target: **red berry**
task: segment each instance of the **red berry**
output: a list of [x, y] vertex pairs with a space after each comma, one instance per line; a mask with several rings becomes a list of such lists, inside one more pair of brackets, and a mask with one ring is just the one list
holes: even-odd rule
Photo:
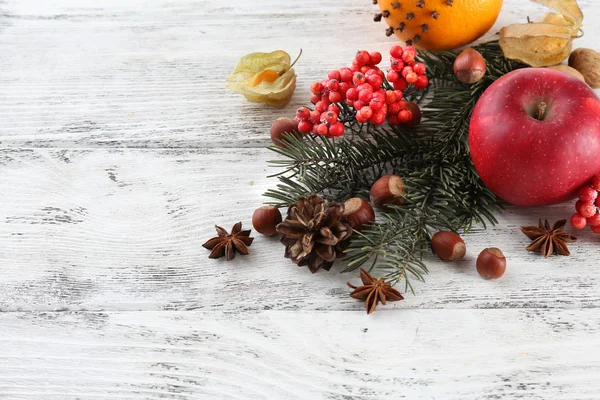
[[595, 205], [598, 207], [600, 207], [600, 197], [598, 197], [595, 201]]
[[426, 65], [420, 62], [418, 62], [414, 64], [413, 67], [414, 72], [418, 74], [419, 75], [424, 75], [426, 71]]
[[577, 213], [573, 214], [570, 220], [571, 226], [576, 229], [583, 229], [586, 225], [587, 223], [586, 218], [581, 215]]
[[388, 113], [391, 115], [397, 115], [400, 111], [401, 110], [400, 105], [398, 102], [397, 102], [390, 104], [388, 107]]
[[327, 125], [323, 123], [317, 126], [317, 133], [320, 135], [326, 135], [329, 133], [329, 129]]
[[353, 107], [354, 101], [350, 100], [346, 100], [346, 102], [349, 106]]
[[314, 104], [315, 104], [321, 100], [322, 98], [322, 96], [318, 94], [311, 93], [310, 97], [310, 101]]
[[344, 131], [344, 126], [341, 122], [337, 122], [329, 127], [329, 134], [332, 136], [339, 136], [343, 135]]
[[397, 102], [400, 108], [400, 110], [404, 110], [408, 108], [408, 102], [406, 101], [399, 101]]
[[412, 72], [408, 74], [405, 79], [410, 84], [414, 84], [418, 81], [418, 77], [420, 77], [414, 72]]
[[361, 123], [365, 123], [369, 120], [368, 119], [363, 117], [360, 112], [356, 114], [356, 118], [357, 122]]
[[397, 71], [398, 72], [402, 71], [405, 66], [405, 63], [401, 60], [392, 58], [390, 62], [390, 67], [393, 71]]
[[366, 78], [364, 74], [360, 72], [355, 72], [352, 79], [354, 84], [357, 85], [363, 84], [366, 82]]
[[412, 112], [408, 111], [410, 110], [403, 109], [405, 110], [401, 110], [398, 114], [398, 118], [401, 123], [405, 123], [411, 121], [412, 119]]
[[401, 72], [402, 76], [406, 78], [406, 77], [409, 73], [413, 73], [414, 72], [411, 66], [405, 66]]
[[598, 226], [591, 226], [591, 229], [594, 233], [599, 234], [600, 234], [600, 225]]
[[315, 105], [315, 110], [321, 113], [325, 112], [329, 104], [330, 103], [323, 100], [318, 102]]
[[358, 64], [363, 65], [369, 64], [370, 60], [370, 56], [368, 52], [364, 50], [360, 50], [362, 51], [357, 52], [355, 59], [356, 60]]
[[357, 110], [359, 110], [366, 105], [366, 104], [360, 101], [361, 100], [356, 100], [354, 103], [354, 108]]
[[583, 203], [577, 210], [577, 212], [585, 218], [589, 218], [595, 215], [597, 212], [596, 206], [592, 203]]
[[406, 63], [414, 62], [416, 55], [416, 51], [415, 47], [411, 46], [406, 46], [403, 51], [402, 58]]
[[300, 120], [305, 120], [309, 118], [310, 116], [310, 111], [308, 108], [304, 107], [300, 107], [296, 112], [296, 117]]
[[392, 83], [399, 79], [399, 75], [397, 71], [391, 70], [387, 73], [387, 80], [391, 83]]
[[367, 80], [370, 85], [375, 88], [379, 88], [382, 86], [383, 82], [382, 78], [375, 74], [367, 77]]
[[373, 111], [378, 111], [382, 109], [384, 105], [384, 102], [380, 99], [375, 97], [370, 101], [369, 106]]
[[328, 95], [329, 102], [333, 103], [337, 103], [343, 101], [344, 96], [339, 92], [330, 91], [329, 96]]
[[331, 111], [338, 115], [339, 115], [340, 111], [340, 108], [336, 105], [335, 104], [331, 104], [330, 106], [329, 104], [327, 111]]
[[389, 105], [397, 101], [396, 95], [394, 91], [388, 90], [386, 93], [385, 103]]
[[373, 96], [373, 91], [368, 89], [364, 89], [359, 92], [359, 100], [364, 103], [369, 103], [371, 100]]
[[372, 92], [374, 91], [374, 89], [370, 84], [366, 83], [359, 85], [356, 88], [359, 92], [366, 89]]
[[309, 120], [310, 120], [311, 123], [315, 125], [319, 123], [320, 122], [320, 118], [321, 112], [314, 110], [315, 111], [311, 111]]
[[339, 87], [339, 83], [338, 80], [334, 79], [332, 79], [327, 82], [327, 88], [331, 91], [337, 91]]
[[352, 73], [359, 72], [361, 67], [355, 62], [357, 61], [353, 61], [352, 66], [351, 64], [350, 69]]
[[366, 78], [367, 76], [367, 81], [369, 76], [377, 75], [379, 70], [378, 67], [369, 67], [369, 68], [365, 73]]
[[340, 77], [339, 81], [340, 80], [343, 82], [350, 82], [352, 79], [353, 72], [350, 68], [344, 67], [343, 67], [339, 69]]
[[591, 217], [590, 216], [587, 220], [587, 224], [593, 227], [600, 226], [600, 214], [597, 213]]
[[338, 92], [340, 92], [344, 97], [346, 93], [351, 86], [349, 83], [345, 82], [341, 82], [340, 84], [339, 82], [339, 87]]
[[580, 189], [578, 193], [579, 199], [585, 202], [593, 202], [598, 196], [598, 192], [590, 186], [585, 186]]
[[404, 96], [402, 91], [400, 90], [394, 90], [394, 92], [396, 95], [396, 100], [398, 101], [402, 100], [402, 99]]
[[359, 112], [361, 116], [365, 118], [365, 119], [369, 119], [373, 115], [373, 111], [370, 107], [366, 106], [365, 106], [361, 108]]
[[397, 81], [393, 82], [393, 85], [396, 90], [404, 91], [408, 86], [408, 85], [407, 81], [403, 78], [399, 77], [399, 78]]
[[299, 121], [298, 126], [298, 130], [301, 132], [306, 134], [311, 132], [313, 125], [312, 123], [306, 120], [301, 120], [303, 121]]
[[328, 77], [330, 80], [334, 80], [339, 81], [340, 79], [340, 72], [337, 70], [333, 70], [328, 73]]
[[381, 110], [380, 111], [374, 112], [370, 119], [369, 120], [372, 124], [379, 125], [383, 124], [385, 121], [386, 117], [386, 113]]
[[323, 113], [322, 112], [320, 119], [321, 122], [331, 124], [336, 122], [337, 120], [338, 115], [335, 113], [331, 111], [327, 111]]
[[424, 75], [420, 75], [422, 76], [418, 76], [417, 80], [414, 84], [414, 86], [418, 89], [424, 89], [429, 85], [429, 81], [427, 77]]
[[376, 65], [380, 63], [382, 59], [382, 56], [380, 52], [374, 51], [370, 53], [370, 60], [372, 65]]
[[399, 119], [398, 119], [397, 115], [390, 115], [388, 118], [388, 123], [391, 125], [399, 125], [400, 123]]
[[323, 85], [319, 82], [315, 82], [311, 85], [310, 89], [312, 93], [316, 94], [320, 94], [323, 90]]
[[358, 99], [358, 95], [359, 93], [357, 89], [355, 88], [350, 88], [346, 93], [346, 95], [347, 99], [353, 101]]
[[592, 188], [596, 190], [596, 191], [600, 191], [600, 175], [595, 175], [592, 181]]
[[366, 76], [366, 74], [371, 68], [371, 67], [366, 65], [362, 67], [361, 67], [360, 71]]
[[397, 44], [390, 49], [390, 55], [395, 58], [399, 58], [398, 59], [402, 58], [403, 52], [403, 48]]

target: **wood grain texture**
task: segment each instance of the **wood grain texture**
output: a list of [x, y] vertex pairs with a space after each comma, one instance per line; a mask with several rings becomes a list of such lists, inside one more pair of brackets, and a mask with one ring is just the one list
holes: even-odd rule
[[[212, 235], [215, 222], [229, 228], [240, 219], [249, 226], [251, 213], [264, 199], [260, 195], [273, 184], [266, 161], [276, 156], [265, 149], [270, 123], [308, 101], [308, 85], [331, 69], [347, 63], [358, 48], [386, 51], [396, 41], [383, 36], [384, 24], [369, 23], [376, 9], [369, 0], [305, 0], [289, 4], [276, 0], [231, 1], [207, 0], [62, 0], [56, 1], [0, 0], [0, 400], [110, 399], [307, 400], [394, 399], [598, 399], [600, 274], [597, 252], [600, 237], [585, 231], [571, 248], [574, 256], [545, 258], [523, 251], [527, 241], [517, 226], [535, 223], [538, 218], [560, 219], [573, 212], [570, 204], [523, 210], [510, 207], [488, 231], [479, 228], [467, 235], [468, 259], [453, 266], [429, 257], [427, 283], [415, 285], [416, 293], [367, 317], [363, 304], [350, 298], [345, 281], [358, 282], [357, 274], [321, 273], [313, 275], [282, 257], [283, 248], [276, 239], [256, 236], [251, 255], [231, 262], [209, 260], [201, 244]], [[248, 52], [281, 49], [293, 54], [301, 48], [305, 51], [297, 67], [298, 88], [290, 104], [281, 110], [251, 103], [224, 88], [224, 80], [239, 58]], [[509, 259], [506, 275], [495, 283], [482, 280], [472, 266], [480, 249], [500, 246]], [[483, 40], [491, 38], [499, 27], [543, 14], [544, 8], [528, 1], [506, 0], [499, 21]], [[599, 10], [593, 0], [578, 0], [585, 13], [585, 36], [575, 46], [597, 48]]]
[[[240, 312], [269, 309], [288, 310], [363, 310], [363, 304], [349, 297], [345, 281], [357, 283], [357, 273], [339, 274], [342, 264], [329, 273], [321, 272], [313, 275], [283, 258], [283, 246], [275, 239], [257, 235], [249, 257], [238, 256], [233, 262], [207, 259], [208, 251], [200, 245], [215, 234], [213, 225], [218, 224], [230, 229], [235, 222], [242, 221], [249, 227], [252, 211], [262, 202], [261, 194], [274, 183], [267, 179], [267, 161], [275, 153], [254, 149], [155, 150], [112, 149], [77, 150], [26, 149], [0, 151], [0, 188], [0, 222], [0, 263], [4, 271], [0, 282], [0, 311], [62, 310], [221, 310]], [[508, 209], [497, 226], [486, 230], [479, 228], [465, 236], [468, 249], [467, 259], [458, 263], [444, 263], [431, 256], [426, 260], [431, 272], [425, 284], [416, 284], [417, 297], [408, 294], [406, 302], [390, 304], [387, 308], [556, 308], [598, 307], [600, 303], [600, 272], [596, 255], [600, 237], [587, 230], [581, 232], [580, 241], [570, 246], [573, 256], [544, 258], [523, 250], [529, 241], [518, 229], [519, 225], [535, 224], [539, 218], [559, 219], [572, 212], [573, 204], [535, 209]], [[482, 280], [474, 269], [474, 261], [482, 248], [500, 246], [508, 258], [508, 270], [502, 280], [491, 282]]]
[[[268, 127], [278, 116], [293, 115], [295, 108], [308, 103], [310, 83], [323, 78], [328, 70], [349, 64], [356, 50], [362, 48], [385, 52], [396, 40], [384, 36], [385, 23], [370, 22], [377, 8], [368, 0], [306, 0], [288, 5], [278, 0], [238, 1], [138, 0], [123, 1], [63, 0], [54, 2], [29, 0], [6, 0], [0, 4], [0, 104], [0, 140], [5, 147], [88, 147], [107, 146], [130, 147], [261, 147], [268, 143]], [[298, 88], [290, 104], [281, 110], [245, 101], [243, 97], [225, 89], [225, 79], [241, 56], [250, 52], [282, 49], [295, 55], [301, 47], [305, 51], [297, 66]], [[541, 16], [546, 10], [538, 4], [522, 0], [506, 1], [496, 25], [482, 40], [492, 39], [501, 26]], [[584, 37], [576, 41], [576, 46], [596, 48], [600, 27], [595, 21], [598, 14], [591, 0], [578, 0], [586, 15]]]
[[0, 314], [0, 398], [57, 400], [62, 399], [239, 399], [243, 400], [286, 399], [342, 400], [349, 399], [557, 399], [596, 399], [599, 390], [600, 358], [596, 350], [600, 339], [600, 315], [594, 310], [499, 309], [495, 310], [387, 310], [368, 316], [361, 312], [325, 312], [270, 311], [241, 315], [222, 312], [18, 313]]

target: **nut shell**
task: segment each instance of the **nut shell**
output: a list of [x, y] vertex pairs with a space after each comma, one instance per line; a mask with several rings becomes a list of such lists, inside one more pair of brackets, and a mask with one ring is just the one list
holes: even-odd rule
[[252, 223], [255, 230], [260, 233], [267, 236], [271, 236], [277, 233], [276, 228], [278, 224], [282, 222], [282, 217], [281, 213], [277, 207], [271, 206], [262, 206], [255, 210], [252, 217]]
[[466, 253], [466, 246], [462, 238], [456, 233], [448, 231], [439, 231], [432, 236], [432, 249], [443, 261], [454, 261], [462, 259]]
[[274, 144], [281, 147], [285, 147], [285, 144], [282, 140], [285, 133], [293, 134], [297, 137], [300, 137], [301, 135], [298, 130], [298, 126], [296, 121], [288, 118], [277, 118], [273, 123], [270, 130], [271, 139]]
[[583, 76], [587, 84], [594, 89], [600, 88], [600, 53], [592, 49], [582, 48], [578, 48], [571, 53], [568, 61], [568, 65], [580, 72]]
[[485, 59], [483, 57], [479, 52], [471, 48], [467, 48], [459, 54], [454, 63], [453, 67], [456, 78], [461, 82], [468, 84], [473, 84], [479, 81], [484, 77], [487, 68]]
[[485, 279], [498, 279], [503, 275], [506, 269], [506, 258], [500, 249], [496, 248], [486, 248], [479, 255], [476, 262], [476, 267], [479, 274]]
[[370, 199], [373, 204], [380, 207], [387, 205], [400, 205], [404, 203], [404, 198], [400, 197], [405, 193], [404, 188], [404, 182], [400, 177], [392, 174], [388, 174], [378, 179], [371, 188], [370, 193]]
[[366, 225], [375, 221], [375, 214], [372, 207], [365, 199], [359, 198], [351, 198], [344, 203], [344, 215], [350, 225], [354, 230], [361, 231]]

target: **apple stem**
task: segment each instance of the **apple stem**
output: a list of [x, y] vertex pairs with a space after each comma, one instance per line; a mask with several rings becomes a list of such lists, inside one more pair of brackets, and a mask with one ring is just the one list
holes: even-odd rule
[[543, 121], [544, 120], [545, 112], [547, 108], [547, 104], [545, 102], [541, 102], [538, 106], [538, 113], [537, 118], [539, 121]]

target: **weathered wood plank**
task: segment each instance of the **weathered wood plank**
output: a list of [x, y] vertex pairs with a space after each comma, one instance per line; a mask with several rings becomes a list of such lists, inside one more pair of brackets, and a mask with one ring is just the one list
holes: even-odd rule
[[[219, 0], [191, 1], [184, 0], [78, 1], [43, 2], [28, 0], [10, 0], [0, 3], [0, 102], [0, 141], [3, 146], [23, 147], [250, 147], [263, 146], [268, 143], [268, 128], [276, 117], [292, 115], [295, 109], [308, 101], [308, 88], [311, 82], [322, 79], [328, 70], [350, 63], [354, 51], [359, 48], [386, 51], [395, 40], [384, 36], [385, 23], [376, 24], [370, 21], [377, 8], [368, 0], [305, 0], [298, 4], [285, 4], [277, 0], [231, 1], [224, 4]], [[248, 102], [224, 88], [225, 79], [240, 57], [249, 52], [282, 49], [294, 54], [302, 47], [305, 51], [296, 68], [298, 75], [298, 88], [291, 103], [282, 110]], [[544, 8], [530, 1], [507, 1], [496, 25], [484, 39], [491, 39], [500, 26], [544, 14]], [[594, 24], [599, 12], [591, 0], [579, 0], [586, 15], [585, 36], [577, 41], [577, 46], [595, 47], [600, 25]]]
[[[254, 149], [153, 150], [116, 149], [77, 150], [24, 149], [0, 151], [0, 263], [2, 270], [0, 281], [0, 311], [55, 310], [182, 310], [189, 309], [241, 311], [270, 309], [287, 310], [362, 310], [364, 305], [350, 298], [345, 283], [348, 279], [357, 284], [357, 274], [338, 274], [342, 267], [313, 275], [283, 258], [283, 248], [276, 239], [257, 236], [250, 256], [237, 258], [231, 263], [207, 258], [208, 252], [200, 245], [214, 234], [213, 224], [229, 227], [240, 220], [249, 226], [252, 212], [264, 199], [261, 194], [275, 183], [265, 178], [270, 151]], [[526, 210], [510, 209], [501, 218], [498, 226], [489, 230], [476, 229], [467, 236], [468, 258], [457, 264], [442, 263], [432, 256], [427, 260], [431, 271], [425, 284], [416, 284], [417, 297], [408, 294], [406, 302], [392, 304], [387, 308], [475, 308], [598, 307], [600, 303], [600, 271], [597, 267], [597, 249], [599, 237], [586, 230], [571, 248], [573, 256], [544, 258], [524, 251], [528, 239], [518, 231], [518, 226], [535, 223], [540, 216], [554, 220], [570, 215], [573, 205], [564, 205]], [[508, 257], [508, 271], [500, 281], [483, 281], [474, 269], [474, 260], [481, 249], [492, 246], [501, 247]]]
[[12, 399], [245, 399], [472, 399], [594, 399], [599, 391], [600, 359], [596, 350], [600, 345], [600, 315], [594, 310], [407, 310], [385, 311], [368, 316], [361, 312], [303, 312], [270, 311], [240, 315], [222, 312], [48, 313], [0, 313], [0, 397]]

